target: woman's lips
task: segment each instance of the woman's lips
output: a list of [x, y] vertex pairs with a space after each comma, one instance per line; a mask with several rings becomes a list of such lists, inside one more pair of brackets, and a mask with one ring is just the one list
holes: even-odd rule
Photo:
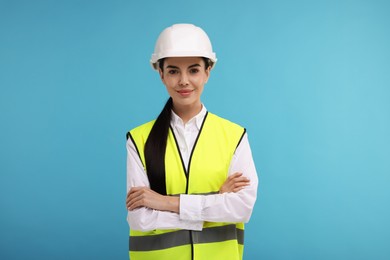
[[183, 97], [187, 97], [191, 95], [193, 91], [194, 90], [180, 90], [176, 92], [178, 93]]

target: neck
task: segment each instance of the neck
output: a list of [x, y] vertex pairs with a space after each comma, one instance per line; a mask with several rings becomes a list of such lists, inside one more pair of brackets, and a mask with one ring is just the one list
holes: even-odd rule
[[173, 104], [173, 110], [182, 120], [185, 125], [189, 120], [195, 116], [200, 112], [202, 108], [202, 104], [200, 102], [197, 104], [193, 104], [182, 106], [175, 106], [177, 105]]

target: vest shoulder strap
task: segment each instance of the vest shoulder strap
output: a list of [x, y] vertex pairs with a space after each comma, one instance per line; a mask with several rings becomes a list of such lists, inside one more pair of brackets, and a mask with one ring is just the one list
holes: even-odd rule
[[145, 164], [144, 147], [150, 132], [154, 124], [155, 120], [151, 120], [153, 121], [148, 122], [133, 129], [127, 133], [127, 139], [129, 139], [130, 138], [132, 142], [135, 147], [143, 165], [145, 168]]

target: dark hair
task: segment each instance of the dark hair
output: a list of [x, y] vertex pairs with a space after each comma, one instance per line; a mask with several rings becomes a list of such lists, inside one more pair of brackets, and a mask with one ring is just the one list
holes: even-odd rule
[[147, 173], [150, 184], [151, 189], [163, 195], [166, 195], [165, 167], [165, 154], [167, 141], [171, 118], [171, 110], [173, 105], [172, 98], [169, 98], [165, 105], [163, 109], [157, 118], [146, 141], [144, 153], [145, 155], [145, 161]]
[[[171, 111], [173, 107], [173, 103], [172, 98], [169, 98], [156, 120], [147, 139], [144, 150], [146, 169], [151, 189], [163, 195], [166, 195], [165, 166], [165, 156], [168, 134], [170, 126], [171, 116]], [[212, 65], [211, 60], [203, 57], [205, 64], [205, 69]], [[159, 68], [163, 71], [164, 65], [164, 59], [159, 59], [158, 64]]]

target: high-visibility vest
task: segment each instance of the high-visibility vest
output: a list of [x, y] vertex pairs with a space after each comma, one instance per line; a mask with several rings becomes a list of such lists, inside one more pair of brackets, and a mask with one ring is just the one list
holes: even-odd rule
[[[245, 132], [244, 128], [227, 120], [208, 112], [203, 122], [193, 149], [187, 170], [184, 167], [175, 137], [171, 128], [169, 131], [165, 158], [166, 176], [166, 189], [167, 195], [191, 194], [217, 194], [228, 176], [228, 171], [233, 155]], [[231, 260], [242, 259], [244, 234], [244, 223], [205, 222], [202, 231], [194, 231], [178, 229], [170, 230], [137, 231], [130, 228], [129, 251], [130, 259], [135, 260], [141, 259], [146, 260], [211, 260]], [[144, 149], [145, 143], [155, 121], [151, 121], [130, 131], [129, 136], [133, 142], [145, 167]]]

